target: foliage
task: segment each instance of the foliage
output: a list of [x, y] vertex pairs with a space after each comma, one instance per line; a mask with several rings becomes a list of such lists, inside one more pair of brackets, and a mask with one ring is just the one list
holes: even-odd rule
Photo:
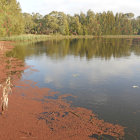
[[15, 0], [0, 0], [0, 36], [9, 36], [19, 34], [23, 32], [24, 30], [24, 25], [21, 11], [19, 3]]
[[27, 34], [44, 34], [48, 35], [52, 34], [71, 35], [92, 35], [96, 36], [105, 35], [136, 35], [140, 34], [140, 15], [136, 18], [134, 18], [134, 14], [132, 13], [117, 13], [114, 15], [112, 11], [105, 12], [101, 13], [95, 13], [91, 10], [88, 10], [86, 14], [82, 13], [78, 14], [73, 15], [75, 16], [68, 15], [62, 12], [53, 11], [50, 13], [43, 16], [38, 13], [31, 13], [33, 14], [25, 13], [21, 13], [21, 11], [19, 3], [15, 0], [0, 0], [0, 36], [8, 36], [22, 34], [23, 32]]
[[117, 13], [114, 15], [112, 11], [105, 12], [101, 13], [95, 13], [89, 9], [86, 14], [82, 13], [78, 14], [73, 15], [75, 16], [67, 15], [62, 12], [53, 11], [50, 13], [44, 16], [42, 16], [38, 13], [29, 14], [27, 13], [23, 13], [24, 18], [25, 22], [25, 33], [34, 34], [52, 34], [71, 35], [92, 35], [96, 36], [105, 35], [135, 35], [140, 34], [140, 17], [134, 18], [134, 14], [132, 13], [124, 13], [126, 14], [121, 13]]

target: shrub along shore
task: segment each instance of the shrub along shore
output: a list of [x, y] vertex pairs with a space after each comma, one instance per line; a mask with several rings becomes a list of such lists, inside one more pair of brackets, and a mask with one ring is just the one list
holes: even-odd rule
[[63, 36], [65, 35], [41, 35], [27, 34], [23, 34], [25, 35], [20, 35], [8, 37], [2, 37], [1, 36], [0, 41], [17, 41], [15, 42], [22, 41], [41, 41], [52, 40], [56, 39], [54, 40], [67, 39], [81, 39], [79, 38], [83, 39], [81, 38], [85, 39], [100, 38], [140, 38], [140, 35], [108, 35], [100, 36], [84, 35], [71, 35], [67, 36], [69, 35]]
[[0, 40], [5, 41], [43, 41], [53, 39], [68, 39], [83, 38], [92, 38], [96, 36], [87, 35], [83, 36], [84, 35], [73, 35], [69, 36], [59, 35], [41, 35], [27, 34], [23, 34], [25, 35], [20, 35], [8, 37], [4, 37], [0, 38]]

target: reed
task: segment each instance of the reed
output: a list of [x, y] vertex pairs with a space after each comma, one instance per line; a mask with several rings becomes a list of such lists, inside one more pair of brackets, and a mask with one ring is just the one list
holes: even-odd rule
[[0, 40], [7, 41], [26, 41], [39, 40], [45, 40], [49, 38], [51, 36], [47, 35], [49, 36], [43, 35], [34, 35], [28, 34], [30, 35], [21, 35], [6, 37], [0, 38]]
[[2, 114], [4, 114], [4, 113], [8, 108], [8, 96], [11, 92], [12, 94], [12, 91], [11, 86], [12, 86], [11, 82], [11, 78], [9, 76], [6, 80], [5, 84], [3, 85], [1, 85], [1, 86], [3, 90], [1, 100]]
[[60, 40], [61, 39], [75, 39], [86, 38], [84, 39], [88, 38], [86, 39], [91, 38], [140, 38], [140, 35], [105, 35], [101, 36], [85, 35], [65, 35], [67, 36], [63, 35], [41, 35], [27, 34], [23, 34], [25, 35], [20, 35], [8, 37], [1, 37], [0, 40], [5, 41], [17, 41], [15, 42], [21, 41], [19, 42], [24, 41], [35, 41], [35, 42], [39, 41], [43, 41], [56, 39]]
[[53, 39], [68, 39], [83, 38], [93, 38], [94, 36], [89, 35], [83, 36], [85, 35], [77, 35], [79, 36], [73, 35], [69, 36], [59, 35], [39, 35], [27, 34], [29, 35], [26, 34], [24, 35], [20, 35], [8, 37], [4, 37], [0, 38], [0, 40], [7, 41], [43, 41]]
[[140, 35], [102, 35], [104, 36], [100, 36], [103, 38], [140, 38]]

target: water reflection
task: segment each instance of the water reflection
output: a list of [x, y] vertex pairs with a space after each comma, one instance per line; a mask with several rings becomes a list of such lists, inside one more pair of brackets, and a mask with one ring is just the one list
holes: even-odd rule
[[112, 58], [118, 58], [123, 57], [130, 56], [133, 51], [136, 55], [140, 55], [140, 50], [139, 46], [140, 44], [140, 40], [136, 39], [105, 39], [99, 38], [97, 39], [82, 39], [68, 40], [70, 39], [64, 40], [54, 40], [43, 42], [32, 43], [28, 44], [28, 43], [17, 44], [17, 47], [14, 48], [13, 52], [10, 53], [10, 55], [24, 59], [26, 57], [24, 56], [29, 56], [34, 55], [39, 56], [45, 53], [48, 56], [52, 59], [64, 59], [66, 56], [71, 55], [82, 58], [86, 57], [87, 60], [89, 60], [96, 57], [99, 57], [107, 60]]

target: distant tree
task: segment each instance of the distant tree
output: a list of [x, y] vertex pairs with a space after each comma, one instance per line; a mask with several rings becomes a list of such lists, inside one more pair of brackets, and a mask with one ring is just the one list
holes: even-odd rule
[[34, 33], [34, 31], [35, 23], [34, 23], [32, 15], [28, 13], [23, 13], [24, 22], [25, 26], [25, 33], [29, 34], [30, 33]]
[[67, 16], [62, 12], [58, 12], [56, 18], [58, 19], [58, 23], [59, 27], [58, 32], [63, 35], [69, 35], [69, 25], [67, 20]]
[[75, 35], [79, 35], [82, 34], [82, 26], [79, 20], [79, 16], [75, 15], [74, 17], [70, 16], [69, 19], [69, 25], [70, 33]]
[[140, 16], [137, 17], [135, 23], [136, 21], [135, 25], [136, 24], [135, 26], [137, 31], [137, 34], [140, 35]]
[[127, 13], [123, 15], [125, 19], [126, 18], [130, 19], [134, 18], [134, 14], [132, 13]]

